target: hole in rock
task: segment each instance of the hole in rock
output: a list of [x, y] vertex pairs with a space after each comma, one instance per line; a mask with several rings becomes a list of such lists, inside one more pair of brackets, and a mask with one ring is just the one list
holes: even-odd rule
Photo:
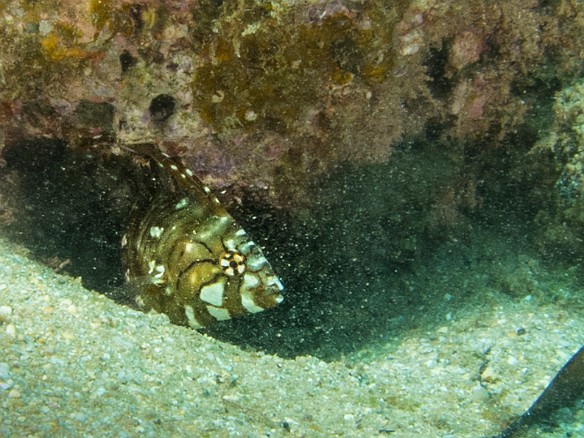
[[171, 96], [166, 94], [161, 94], [153, 98], [149, 107], [149, 111], [152, 118], [155, 122], [164, 122], [174, 114], [176, 103], [175, 99]]

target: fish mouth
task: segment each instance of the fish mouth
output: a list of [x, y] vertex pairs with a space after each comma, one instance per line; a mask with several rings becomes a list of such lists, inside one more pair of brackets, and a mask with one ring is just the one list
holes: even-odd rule
[[274, 285], [273, 285], [266, 288], [263, 293], [261, 299], [261, 304], [264, 308], [268, 309], [269, 308], [273, 308], [277, 306], [284, 301], [284, 297], [281, 292], [282, 289]]
[[274, 293], [279, 293], [283, 291], [284, 287], [281, 281], [278, 277], [274, 276], [273, 276], [265, 283], [266, 285], [268, 290], [272, 290], [277, 291]]
[[285, 289], [281, 281], [276, 277], [275, 281], [271, 284], [267, 290], [267, 295], [272, 299], [275, 301], [276, 305], [280, 304], [284, 299], [284, 297], [281, 292]]

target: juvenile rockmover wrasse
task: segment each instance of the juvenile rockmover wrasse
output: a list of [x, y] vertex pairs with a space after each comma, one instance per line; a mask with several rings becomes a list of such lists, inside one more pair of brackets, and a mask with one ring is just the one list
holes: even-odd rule
[[138, 307], [146, 311], [151, 309], [167, 314], [173, 323], [199, 328], [219, 320], [225, 320], [240, 315], [257, 312], [277, 306], [283, 299], [281, 293], [284, 287], [260, 249], [226, 211], [208, 188], [182, 162], [163, 153], [152, 144], [139, 144], [124, 147], [143, 160], [146, 171], [151, 171], [154, 188], [144, 201], [136, 204], [122, 241], [126, 280], [136, 285], [139, 290], [136, 300]]

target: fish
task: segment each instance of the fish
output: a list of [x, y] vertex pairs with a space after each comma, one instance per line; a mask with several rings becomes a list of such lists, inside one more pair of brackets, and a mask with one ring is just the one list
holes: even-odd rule
[[260, 248], [225, 209], [211, 192], [180, 159], [171, 157], [152, 143], [124, 145], [124, 149], [139, 158], [152, 184], [144, 200], [134, 205], [121, 242], [126, 282], [136, 287], [135, 305], [143, 311], [153, 310], [167, 315], [172, 323], [199, 329], [214, 323], [276, 307], [283, 301], [283, 285]]
[[581, 347], [567, 362], [560, 370], [552, 380], [543, 392], [527, 411], [510, 424], [505, 430], [492, 438], [512, 438], [526, 431], [532, 425], [545, 422], [555, 411], [562, 407], [570, 405], [579, 399], [584, 399], [584, 347]]

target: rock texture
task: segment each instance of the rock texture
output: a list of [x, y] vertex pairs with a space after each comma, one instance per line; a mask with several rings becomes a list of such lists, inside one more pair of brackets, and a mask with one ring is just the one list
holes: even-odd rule
[[[249, 192], [273, 205], [290, 209], [308, 204], [313, 184], [341, 163], [386, 162], [397, 141], [423, 137], [436, 142], [436, 135], [460, 143], [477, 142], [487, 147], [505, 142], [539, 103], [538, 92], [572, 77], [582, 66], [575, 54], [583, 52], [583, 4], [566, 0], [547, 2], [530, 1], [482, 2], [413, 0], [356, 2], [352, 1], [185, 1], [179, 2], [108, 0], [26, 2], [13, 0], [0, 5], [0, 126], [2, 144], [11, 144], [26, 138], [45, 137], [67, 140], [72, 147], [100, 142], [99, 148], [110, 150], [112, 142], [158, 141], [163, 149], [182, 156], [211, 186], [230, 189], [234, 196]], [[460, 193], [460, 184], [449, 189]]]

